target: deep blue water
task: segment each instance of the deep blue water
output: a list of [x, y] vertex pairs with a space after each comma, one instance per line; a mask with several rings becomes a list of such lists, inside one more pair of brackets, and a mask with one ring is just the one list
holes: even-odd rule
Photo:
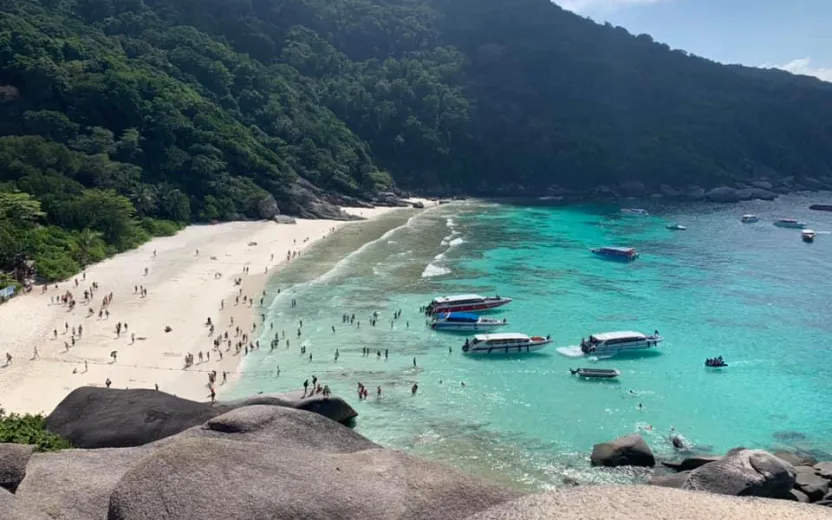
[[[274, 332], [284, 331], [292, 344], [249, 354], [236, 394], [295, 389], [314, 374], [359, 410], [357, 431], [384, 445], [439, 459], [462, 468], [536, 489], [559, 484], [565, 475], [583, 481], [619, 481], [631, 475], [591, 469], [586, 458], [593, 444], [638, 430], [659, 454], [673, 455], [667, 436], [674, 427], [699, 451], [720, 452], [735, 446], [808, 448], [822, 455], [832, 452], [832, 420], [825, 405], [832, 388], [832, 327], [829, 290], [832, 244], [832, 214], [808, 211], [808, 204], [829, 198], [816, 195], [737, 205], [634, 203], [649, 210], [651, 217], [621, 217], [617, 205], [525, 206], [470, 201], [437, 207], [414, 216], [405, 212], [376, 221], [349, 226], [279, 273], [270, 283], [269, 327], [259, 341], [267, 346]], [[463, 292], [512, 296], [516, 300], [497, 315], [510, 320], [508, 331], [554, 336], [555, 344], [538, 355], [478, 360], [461, 354], [462, 336], [430, 332], [418, 309], [435, 296]], [[656, 329], [666, 338], [657, 351], [641, 356], [596, 360], [571, 358], [558, 352], [594, 332]], [[635, 246], [642, 256], [631, 264], [599, 260], [587, 250], [600, 245]], [[623, 372], [615, 382], [587, 382], [571, 377], [568, 369], [580, 366], [616, 368]], [[773, 218], [798, 217], [820, 233], [814, 244], [802, 243], [799, 231], [773, 227]], [[358, 401], [355, 391], [358, 380], [372, 389], [382, 386], [382, 398]], [[723, 356], [730, 366], [720, 372], [703, 368], [705, 357]], [[758, 224], [740, 224], [742, 213], [758, 213]], [[663, 227], [672, 221], [686, 225], [688, 231], [672, 232]], [[363, 346], [374, 352], [389, 350], [389, 358], [362, 355]], [[344, 314], [355, 314], [360, 326], [341, 323]], [[374, 311], [381, 313], [376, 327], [369, 325]], [[409, 392], [414, 381], [420, 385], [415, 397]], [[304, 320], [302, 337], [296, 337], [300, 319]], [[404, 311], [401, 319], [392, 320], [397, 309]], [[269, 374], [279, 364], [280, 378]]]

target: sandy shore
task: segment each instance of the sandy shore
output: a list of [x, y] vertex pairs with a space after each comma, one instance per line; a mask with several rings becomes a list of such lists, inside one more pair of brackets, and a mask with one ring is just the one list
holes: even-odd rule
[[[269, 222], [241, 222], [188, 227], [175, 236], [155, 239], [140, 247], [89, 267], [74, 279], [50, 286], [44, 294], [40, 286], [0, 307], [1, 338], [0, 349], [0, 408], [19, 413], [49, 413], [71, 390], [84, 385], [103, 386], [108, 378], [116, 388], [158, 388], [183, 397], [199, 400], [209, 399], [208, 372], [218, 371], [217, 398], [223, 397], [222, 371], [229, 372], [229, 384], [244, 354], [235, 355], [235, 327], [255, 338], [260, 334], [251, 327], [261, 322], [258, 307], [268, 276], [286, 262], [287, 251], [301, 252], [336, 229], [349, 223], [325, 220], [298, 220], [294, 226]], [[376, 208], [347, 210], [371, 219], [395, 209]], [[226, 352], [227, 342], [212, 352], [213, 339], [227, 330], [233, 346]], [[78, 303], [73, 310], [55, 301], [69, 290]], [[84, 291], [97, 282], [98, 286], [91, 301], [84, 303]], [[186, 352], [195, 354], [194, 366], [183, 370]], [[236, 299], [241, 288], [244, 296], [254, 299], [253, 307]], [[209, 316], [215, 325], [214, 336], [205, 324]], [[102, 308], [102, 300], [112, 292], [112, 303]], [[116, 333], [117, 323], [127, 324], [126, 332]], [[200, 351], [211, 355], [201, 363], [197, 356]], [[12, 356], [12, 363], [6, 363], [6, 352]], [[136, 287], [147, 289], [145, 298]], [[98, 318], [103, 308], [110, 314]], [[240, 285], [235, 285], [234, 278], [242, 278]], [[110, 357], [115, 350], [117, 359]]]

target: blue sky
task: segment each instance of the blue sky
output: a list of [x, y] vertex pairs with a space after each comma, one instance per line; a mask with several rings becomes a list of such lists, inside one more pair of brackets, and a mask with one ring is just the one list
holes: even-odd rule
[[599, 22], [607, 21], [624, 27], [634, 34], [647, 33], [670, 46], [721, 62], [770, 67], [775, 66], [797, 73], [814, 75], [832, 82], [832, 0], [554, 0], [561, 6]]

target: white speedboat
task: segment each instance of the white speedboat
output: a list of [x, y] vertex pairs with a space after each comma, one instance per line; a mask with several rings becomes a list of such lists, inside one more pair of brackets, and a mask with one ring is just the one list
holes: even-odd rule
[[746, 214], [741, 217], [741, 222], [744, 223], [755, 223], [759, 221], [759, 217], [755, 215], [751, 214]]
[[436, 314], [452, 312], [468, 312], [489, 310], [510, 303], [512, 298], [496, 296], [492, 297], [485, 297], [475, 294], [464, 294], [434, 298], [426, 308], [426, 314]]
[[608, 259], [620, 261], [627, 261], [627, 262], [635, 260], [639, 255], [634, 248], [626, 247], [599, 247], [599, 248], [590, 249], [592, 253], [598, 256]]
[[617, 331], [615, 332], [602, 333], [590, 335], [588, 340], [583, 339], [581, 343], [581, 349], [584, 354], [591, 355], [612, 355], [622, 352], [640, 350], [656, 347], [662, 340], [657, 331], [652, 335], [647, 335], [639, 332], [629, 331]]
[[636, 216], [649, 216], [648, 210], [637, 208], [623, 208], [620, 210], [622, 214]]
[[472, 341], [467, 339], [462, 348], [463, 352], [467, 354], [516, 354], [533, 352], [541, 349], [552, 342], [550, 336], [543, 337], [537, 336], [530, 337], [527, 335], [519, 333], [497, 333], [493, 334], [488, 334], [476, 335]]
[[774, 226], [784, 228], [801, 229], [805, 228], [806, 224], [795, 219], [786, 218], [777, 219], [774, 223]]
[[435, 317], [432, 321], [430, 326], [435, 330], [452, 331], [486, 331], [506, 326], [508, 323], [506, 319], [499, 319], [483, 317], [472, 313], [446, 313]]
[[666, 226], [666, 229], [674, 231], [682, 231], [688, 229], [684, 226], [679, 224], [670, 224]]
[[804, 229], [801, 233], [803, 242], [811, 243], [815, 240], [816, 235], [815, 231], [808, 229]]

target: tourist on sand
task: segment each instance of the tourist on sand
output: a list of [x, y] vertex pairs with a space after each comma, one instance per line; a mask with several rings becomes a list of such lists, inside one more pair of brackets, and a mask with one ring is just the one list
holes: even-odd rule
[[7, 352], [6, 355], [6, 364], [7, 366], [12, 364], [12, 361], [13, 359], [11, 354]]
[[105, 381], [105, 386], [109, 389], [112, 383], [108, 376], [108, 378]]
[[215, 390], [213, 385], [211, 385], [210, 388], [210, 392], [211, 404], [214, 404], [216, 395]]
[[303, 382], [304, 392], [303, 397], [305, 397], [306, 396], [309, 384], [309, 383], [308, 379]]
[[33, 358], [31, 359], [38, 359], [39, 357], [39, 353], [37, 347], [34, 347], [33, 350]]

